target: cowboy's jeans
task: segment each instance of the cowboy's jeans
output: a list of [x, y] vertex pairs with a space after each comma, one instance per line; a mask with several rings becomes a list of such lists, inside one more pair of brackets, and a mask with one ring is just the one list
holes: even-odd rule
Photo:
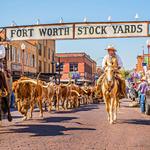
[[145, 94], [141, 94], [140, 97], [140, 106], [141, 112], [145, 112]]

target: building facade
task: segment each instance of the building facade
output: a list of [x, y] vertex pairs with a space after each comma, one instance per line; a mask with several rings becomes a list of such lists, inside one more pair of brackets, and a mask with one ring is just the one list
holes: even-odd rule
[[29, 73], [36, 73], [40, 72], [45, 73], [54, 73], [55, 71], [54, 61], [55, 53], [55, 41], [53, 40], [47, 40], [29, 41], [20, 41], [4, 42], [3, 39], [5, 35], [2, 32], [0, 35], [0, 40], [1, 38], [0, 44], [1, 44], [5, 46], [7, 50], [6, 51], [7, 69], [9, 69], [12, 73], [13, 74], [17, 74], [19, 75]]
[[60, 62], [58, 63], [60, 64], [56, 65], [56, 72], [60, 72], [59, 71], [60, 68], [61, 78], [62, 81], [66, 80], [66, 81], [70, 79], [68, 78], [77, 78], [79, 80], [85, 80], [92, 81], [94, 79], [94, 75], [96, 72], [96, 63], [92, 58], [91, 60], [90, 56], [83, 52], [84, 53], [56, 53], [56, 62]]
[[[31, 73], [36, 73], [37, 69], [36, 60], [36, 46], [26, 41], [22, 42], [16, 42], [17, 41], [13, 42], [1, 43], [2, 44], [6, 47], [6, 55], [7, 65], [7, 69], [9, 69], [15, 76], [15, 74], [19, 75], [30, 72]], [[24, 45], [24, 49], [21, 48], [22, 43]]]
[[37, 50], [36, 54], [37, 53], [36, 57], [37, 63], [37, 72], [48, 73], [54, 73], [55, 71], [55, 60], [54, 62], [55, 56], [55, 40], [40, 40], [36, 41], [31, 42], [34, 43], [35, 46], [36, 44]]
[[[146, 65], [148, 69], [150, 68], [150, 53], [148, 57], [148, 54], [140, 55], [137, 56], [136, 70], [138, 73], [139, 71], [143, 71], [143, 66]], [[149, 58], [148, 58], [149, 57]]]

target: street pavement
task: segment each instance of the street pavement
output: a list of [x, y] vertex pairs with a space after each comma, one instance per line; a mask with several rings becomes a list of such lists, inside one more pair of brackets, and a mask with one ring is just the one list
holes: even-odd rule
[[110, 125], [107, 120], [105, 109], [105, 105], [103, 103], [97, 104], [92, 104], [81, 106], [80, 108], [71, 110], [57, 112], [53, 110], [51, 113], [47, 112], [44, 113], [44, 118], [39, 118], [39, 113], [36, 109], [33, 114], [33, 119], [22, 121], [21, 115], [16, 111], [12, 111], [13, 118], [13, 122], [9, 123], [5, 118], [3, 121], [3, 125], [0, 129], [0, 150], [150, 150], [150, 116], [140, 113], [139, 108], [132, 108], [128, 107], [130, 101], [126, 100], [122, 100], [121, 107], [118, 113], [118, 120], [116, 124]]

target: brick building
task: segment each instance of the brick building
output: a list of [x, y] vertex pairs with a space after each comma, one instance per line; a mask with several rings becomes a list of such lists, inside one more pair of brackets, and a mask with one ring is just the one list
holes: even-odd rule
[[37, 63], [36, 61], [37, 67], [37, 72], [48, 73], [54, 73], [55, 71], [54, 63], [55, 53], [55, 40], [40, 40], [36, 41], [32, 41], [32, 44], [33, 42], [35, 46], [36, 44], [37, 50], [36, 54], [37, 53], [36, 57]]
[[[0, 35], [0, 44], [4, 45], [7, 49], [6, 51], [7, 61], [7, 67], [12, 73], [13, 74], [32, 73], [42, 72], [43, 73], [53, 73], [55, 72], [55, 68], [53, 64], [54, 60], [55, 52], [55, 41], [53, 40], [47, 40], [29, 41], [16, 41], [4, 42], [3, 40], [5, 36], [3, 32], [1, 32]], [[24, 45], [24, 49], [22, 49], [22, 44]]]
[[[142, 71], [143, 71], [143, 63], [147, 64], [148, 68], [150, 68], [150, 63], [148, 67], [148, 54], [143, 54], [145, 55], [138, 55], [137, 58], [136, 70], [137, 72]], [[150, 54], [149, 56], [149, 64], [150, 62]]]
[[[36, 60], [36, 46], [27, 41], [21, 42], [13, 41], [15, 42], [1, 42], [0, 44], [3, 44], [6, 48], [6, 55], [7, 65], [7, 69], [9, 69], [12, 73], [12, 74], [16, 75], [20, 75], [24, 73], [30, 72], [31, 73], [36, 73], [37, 69]], [[25, 49], [21, 49], [21, 45], [24, 44]]]
[[[70, 79], [68, 78], [73, 78], [75, 76], [77, 77], [80, 82], [80, 80], [85, 81], [89, 81], [89, 82], [93, 80], [94, 76], [94, 75], [96, 72], [96, 63], [92, 58], [91, 60], [90, 56], [83, 52], [84, 53], [56, 53], [56, 62], [60, 62], [59, 65], [56, 65], [56, 70], [58, 73], [60, 68], [61, 78], [61, 81], [67, 81]], [[60, 64], [60, 67], [59, 66]]]

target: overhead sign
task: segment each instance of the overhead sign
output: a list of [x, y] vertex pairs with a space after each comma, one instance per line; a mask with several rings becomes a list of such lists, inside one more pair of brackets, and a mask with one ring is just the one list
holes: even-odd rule
[[32, 40], [49, 39], [71, 39], [73, 36], [73, 25], [64, 25], [66, 26], [58, 25], [49, 25], [51, 26], [44, 25], [46, 26], [41, 26], [25, 27], [8, 28], [6, 30], [6, 38], [9, 40]]
[[146, 23], [116, 23], [102, 24], [98, 23], [96, 24], [87, 24], [81, 25], [83, 24], [77, 24], [76, 27], [75, 34], [75, 38], [108, 38], [126, 37], [130, 37], [147, 36], [148, 34], [148, 24]]
[[32, 26], [30, 26], [10, 27], [6, 28], [6, 38], [9, 40], [31, 40], [50, 39], [55, 39], [53, 40], [62, 39], [79, 39], [98, 38], [115, 38], [120, 37], [118, 38], [125, 37], [141, 37], [148, 36], [148, 26], [149, 26], [148, 22], [115, 22], [103, 23], [105, 22], [100, 23], [96, 22], [97, 23], [76, 23], [56, 24]]

